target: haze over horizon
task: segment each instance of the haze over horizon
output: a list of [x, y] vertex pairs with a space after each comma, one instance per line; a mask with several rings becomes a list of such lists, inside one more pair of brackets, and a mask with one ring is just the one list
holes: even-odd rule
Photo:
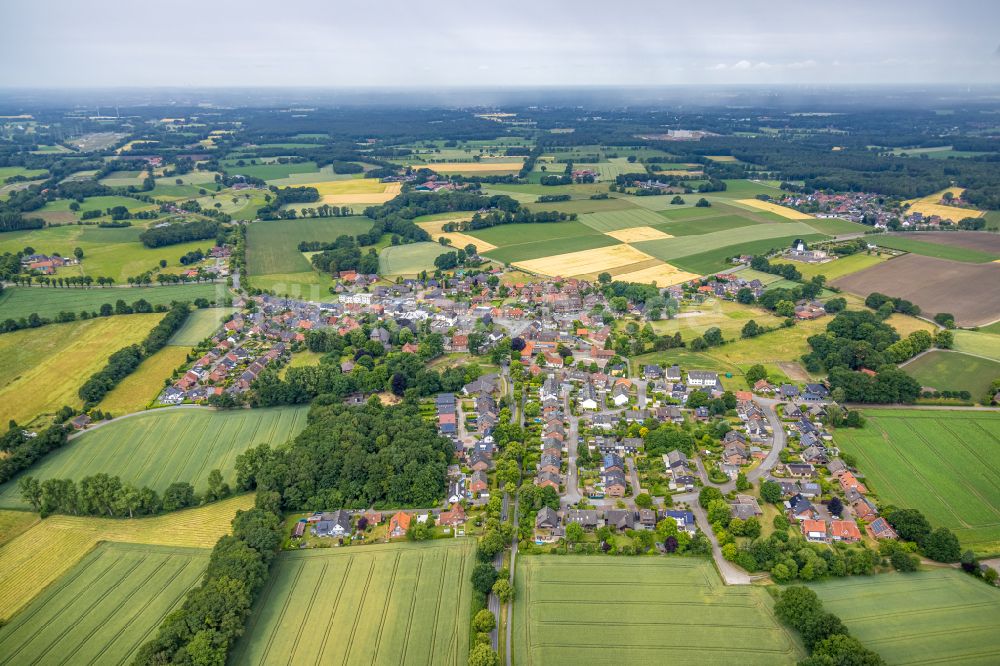
[[258, 0], [207, 3], [179, 0], [150, 11], [121, 0], [96, 0], [84, 4], [60, 0], [44, 0], [7, 9], [0, 31], [0, 57], [12, 65], [0, 72], [0, 87], [131, 87], [408, 87], [741, 85], [1000, 84], [1000, 3], [977, 0], [957, 0], [946, 7], [929, 0], [872, 2], [848, 0], [817, 7], [787, 0], [771, 1], [765, 10], [728, 0], [686, 12], [666, 3], [642, 0], [617, 8], [594, 0], [540, 5], [522, 0], [491, 6], [443, 0], [430, 7], [388, 0], [376, 13], [368, 3], [345, 5], [308, 0], [286, 5], [287, 14], [276, 13], [274, 4]]

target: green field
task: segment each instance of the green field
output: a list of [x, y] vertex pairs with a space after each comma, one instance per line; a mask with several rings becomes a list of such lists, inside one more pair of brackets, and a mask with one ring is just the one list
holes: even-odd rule
[[301, 241], [333, 242], [340, 235], [354, 236], [372, 229], [372, 220], [361, 216], [336, 218], [305, 218], [286, 220], [256, 222], [248, 226], [247, 269], [251, 276], [305, 272], [313, 270], [311, 264], [297, 248]]
[[658, 240], [644, 241], [633, 243], [636, 248], [664, 261], [670, 262], [674, 259], [691, 255], [715, 248], [737, 246], [763, 240], [769, 241], [771, 246], [781, 247], [785, 244], [777, 244], [773, 239], [783, 238], [795, 234], [800, 238], [813, 232], [808, 226], [795, 222], [769, 224], [758, 224], [711, 233]]
[[865, 225], [847, 220], [830, 218], [828, 219], [817, 219], [805, 221], [806, 223], [820, 233], [832, 235], [859, 233], [864, 233], [871, 228]]
[[57, 663], [76, 663], [121, 664], [128, 663], [142, 644], [152, 637], [165, 616], [180, 605], [185, 594], [198, 583], [208, 562], [208, 549], [104, 543], [94, 550], [0, 629], [0, 664]]
[[643, 664], [689, 663], [696, 664], [793, 664], [802, 656], [795, 641], [772, 614], [770, 597], [763, 588], [748, 586], [723, 586], [710, 561], [689, 558], [619, 560], [581, 556], [529, 556], [518, 557], [513, 616], [513, 661], [521, 666], [606, 663]]
[[835, 440], [842, 450], [856, 456], [869, 486], [882, 503], [921, 510], [933, 526], [946, 526], [954, 531], [964, 546], [982, 554], [1000, 553], [1000, 505], [996, 500], [1000, 491], [1000, 413], [973, 411], [871, 409], [863, 412], [868, 421], [863, 429], [839, 429]]
[[224, 320], [230, 315], [237, 311], [233, 308], [226, 308], [212, 308], [200, 309], [192, 311], [184, 325], [172, 336], [168, 343], [170, 345], [193, 347], [218, 330]]
[[437, 243], [431, 242], [420, 242], [387, 247], [379, 253], [379, 275], [415, 275], [425, 270], [431, 272], [435, 270], [434, 261], [437, 257], [452, 250]]
[[1000, 624], [1000, 592], [960, 571], [940, 568], [916, 573], [879, 575], [874, 577], [851, 577], [810, 585], [821, 598], [825, 609], [840, 617], [853, 635], [867, 647], [878, 652], [888, 664], [946, 663], [953, 664], [995, 664], [1000, 662], [1000, 643], [997, 639], [997, 628]]
[[940, 147], [920, 148], [893, 148], [891, 153], [898, 156], [903, 155], [910, 157], [920, 157], [925, 155], [929, 158], [934, 159], [966, 158], [989, 154], [988, 152], [978, 151], [968, 151], [956, 150], [951, 146], [938, 146]]
[[960, 351], [988, 357], [995, 360], [1000, 361], [1000, 333], [985, 332], [997, 329], [995, 324], [988, 327], [984, 327], [976, 331], [954, 330], [954, 349]]
[[[155, 208], [151, 204], [129, 197], [110, 195], [105, 196], [88, 197], [80, 204], [79, 213], [95, 210], [103, 210], [121, 205], [131, 211]], [[57, 212], [70, 211], [70, 206], [74, 201], [70, 199], [57, 199], [46, 204], [39, 212]]]
[[[235, 458], [246, 449], [261, 443], [282, 444], [304, 428], [308, 407], [287, 407], [272, 409], [239, 410], [231, 412], [183, 408], [161, 409], [117, 421], [86, 433], [31, 468], [30, 474], [37, 478], [80, 478], [102, 472], [120, 476], [124, 482], [149, 487], [161, 492], [174, 481], [188, 481], [203, 491], [209, 471], [218, 467], [228, 481], [232, 483]], [[0, 507], [20, 508], [24, 506], [17, 491], [16, 479], [0, 486]]]
[[64, 310], [78, 314], [82, 311], [97, 312], [102, 304], [109, 303], [113, 306], [117, 300], [123, 300], [130, 305], [141, 298], [153, 305], [168, 305], [173, 301], [193, 301], [198, 298], [204, 298], [210, 301], [220, 301], [225, 298], [226, 288], [222, 283], [204, 283], [198, 284], [140, 287], [112, 288], [98, 288], [9, 287], [0, 296], [0, 321], [8, 318], [19, 319], [34, 313], [47, 318], [53, 318]]
[[291, 164], [280, 164], [276, 163], [268, 164], [259, 163], [254, 165], [245, 162], [245, 166], [236, 166], [237, 160], [223, 160], [222, 164], [230, 174], [236, 174], [268, 180], [285, 178], [292, 174], [311, 172], [317, 172], [317, 165], [313, 161]]
[[588, 197], [561, 202], [529, 203], [525, 206], [532, 211], [554, 211], [579, 214], [629, 210], [636, 208], [633, 204], [620, 198], [592, 199]]
[[940, 391], [946, 390], [957, 391], [966, 390], [970, 392], [973, 400], [978, 401], [986, 392], [993, 381], [1000, 378], [1000, 362], [956, 352], [932, 350], [902, 367], [905, 372], [926, 387], [931, 387]]
[[23, 176], [29, 180], [44, 176], [48, 172], [44, 169], [30, 169], [18, 166], [4, 166], [0, 168], [0, 184], [3, 184], [7, 179], [19, 176]]
[[[656, 223], [655, 228], [674, 236], [684, 236], [708, 234], [726, 231], [757, 224], [754, 221], [738, 215], [722, 215], [714, 216], [694, 217], [690, 219], [679, 219], [675, 221]], [[665, 211], [662, 215], [671, 219], [670, 211]], [[705, 210], [703, 209], [691, 209], [695, 210]]]
[[[794, 235], [773, 237], [747, 241], [717, 247], [713, 249], [668, 260], [674, 266], [693, 273], [706, 274], [717, 272], [730, 266], [725, 259], [740, 254], [757, 254], [790, 246], [794, 240], [800, 238], [808, 242], [816, 240], [824, 240], [825, 236], [814, 234], [798, 234]], [[719, 242], [724, 242], [727, 234], [736, 234], [742, 231], [738, 229], [731, 232], [720, 232], [723, 237], [717, 237]], [[653, 254], [643, 246], [648, 243], [641, 243], [636, 246], [645, 252]], [[655, 244], [665, 241], [650, 241]], [[705, 236], [696, 236], [695, 238], [702, 238]], [[716, 234], [707, 234], [708, 237]]]
[[880, 247], [885, 247], [904, 251], [925, 256], [971, 263], [985, 263], [993, 261], [999, 258], [996, 254], [938, 243], [929, 242], [910, 237], [893, 236], [881, 234], [873, 238], [872, 242]]
[[858, 253], [820, 264], [811, 264], [795, 261], [775, 261], [771, 263], [786, 263], [794, 266], [806, 280], [818, 275], [826, 276], [828, 282], [860, 271], [887, 260], [887, 257], [883, 257], [873, 254]]
[[127, 278], [148, 271], [159, 270], [159, 260], [167, 260], [166, 272], [175, 273], [181, 271], [180, 256], [197, 249], [208, 250], [214, 243], [210, 239], [155, 248], [146, 248], [138, 239], [144, 228], [137, 226], [118, 228], [101, 228], [95, 225], [82, 225], [69, 224], [34, 230], [8, 232], [0, 235], [0, 252], [18, 252], [30, 246], [38, 253], [51, 254], [56, 253], [70, 258], [77, 246], [85, 252], [81, 265], [64, 267], [58, 270], [57, 276], [80, 275], [105, 276], [114, 278], [118, 284], [127, 284]]
[[246, 632], [232, 653], [232, 663], [245, 664], [301, 663], [348, 664], [422, 664], [465, 666], [468, 656], [472, 591], [470, 577], [474, 563], [475, 539], [449, 539], [426, 542], [376, 545], [280, 553], [272, 568], [268, 585], [255, 607]]
[[664, 223], [662, 216], [654, 212], [640, 208], [635, 208], [626, 210], [586, 214], [581, 216], [580, 221], [592, 229], [603, 232], [641, 226], [651, 226]]
[[515, 244], [482, 253], [494, 260], [505, 263], [535, 259], [620, 244], [615, 238], [602, 234], [597, 233], [586, 235], [574, 236], [563, 238]]

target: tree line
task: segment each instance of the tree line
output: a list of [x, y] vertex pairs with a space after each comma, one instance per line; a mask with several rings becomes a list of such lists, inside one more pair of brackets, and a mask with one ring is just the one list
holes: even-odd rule
[[154, 248], [205, 239], [215, 238], [219, 235], [221, 228], [219, 222], [211, 220], [194, 220], [196, 221], [149, 228], [140, 234], [139, 239], [147, 248]]

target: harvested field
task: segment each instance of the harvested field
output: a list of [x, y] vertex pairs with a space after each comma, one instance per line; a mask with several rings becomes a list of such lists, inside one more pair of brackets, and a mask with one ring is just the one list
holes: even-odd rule
[[641, 226], [604, 232], [608, 235], [624, 243], [672, 238], [673, 236], [651, 227], [645, 226]]
[[930, 315], [940, 312], [951, 312], [960, 326], [971, 326], [988, 323], [1000, 319], [1000, 289], [995, 288], [1000, 282], [1000, 264], [994, 263], [974, 264], [958, 262], [912, 254], [906, 254], [837, 280], [833, 284], [841, 289], [864, 296], [874, 291], [910, 300], [920, 306], [924, 313]]
[[712, 665], [731, 664], [793, 664], [802, 656], [796, 642], [772, 614], [769, 594], [758, 586], [723, 586], [710, 561], [694, 558], [640, 558], [629, 561], [573, 555], [558, 557], [529, 555], [518, 558], [515, 585], [518, 592], [513, 605], [513, 661], [520, 666], [615, 663], [638, 664], [691, 663]]
[[669, 264], [664, 263], [657, 266], [646, 268], [631, 272], [616, 274], [614, 280], [639, 283], [654, 284], [660, 288], [682, 283], [701, 276], [683, 271]]
[[129, 662], [142, 644], [153, 635], [165, 616], [181, 604], [186, 593], [200, 581], [208, 562], [210, 550], [124, 544], [102, 544], [57, 581], [0, 632], [0, 664], [61, 663], [70, 655], [73, 663], [125, 664]]
[[878, 496], [881, 503], [920, 509], [934, 527], [946, 526], [955, 533], [964, 548], [969, 548], [982, 555], [1000, 553], [1000, 507], [995, 500], [1000, 489], [1000, 413], [984, 411], [865, 409], [866, 425], [860, 429], [838, 429], [834, 438], [841, 450], [856, 457], [869, 489]]
[[544, 275], [557, 276], [571, 276], [589, 273], [597, 273], [625, 265], [648, 260], [654, 258], [626, 244], [619, 244], [607, 247], [551, 256], [527, 261], [515, 262], [515, 266], [527, 271]]
[[464, 666], [468, 659], [472, 569], [475, 563], [475, 539], [468, 538], [412, 543], [398, 543], [280, 553], [272, 567], [269, 582], [253, 611], [246, 632], [232, 651], [233, 663], [246, 664], [300, 663], [401, 665], [418, 664]]
[[809, 219], [813, 219], [812, 215], [800, 212], [794, 209], [773, 203], [756, 199], [739, 199], [734, 202], [754, 208], [776, 214], [789, 219], [795, 219], [800, 220]]
[[173, 371], [185, 363], [190, 347], [168, 345], [144, 360], [134, 372], [126, 377], [113, 389], [105, 397], [98, 406], [103, 412], [111, 414], [115, 417], [130, 413], [141, 411], [154, 400], [163, 388], [165, 380], [171, 377]]
[[6, 543], [27, 530], [40, 520], [38, 514], [26, 511], [8, 510], [0, 510], [0, 546]]
[[321, 199], [320, 203], [335, 204], [339, 205], [365, 203], [383, 203], [397, 196], [401, 190], [401, 183], [383, 183], [376, 179], [350, 179], [346, 180], [330, 181], [308, 183], [302, 183], [298, 186], [316, 188], [320, 195]]
[[[298, 406], [223, 412], [206, 409], [172, 408], [154, 410], [108, 424], [85, 433], [62, 448], [48, 455], [29, 470], [30, 475], [42, 481], [51, 478], [78, 479], [101, 472], [120, 476], [123, 482], [163, 492], [172, 482], [190, 481], [198, 492], [203, 492], [211, 469], [219, 469], [228, 483], [234, 482], [235, 458], [249, 448], [265, 442], [275, 447], [295, 436], [304, 428], [308, 407]], [[16, 478], [0, 486], [0, 506], [7, 508], [26, 508], [27, 504], [21, 499]]]
[[961, 197], [964, 192], [964, 188], [952, 187], [921, 198], [904, 201], [903, 204], [909, 204], [908, 212], [918, 212], [926, 217], [936, 215], [944, 219], [948, 219], [956, 222], [966, 218], [977, 218], [983, 216], [983, 212], [979, 210], [946, 205], [940, 203], [944, 194], [950, 192], [957, 197]]
[[210, 549], [221, 536], [229, 533], [231, 522], [238, 510], [247, 510], [254, 505], [254, 495], [247, 494], [199, 507], [150, 518], [123, 519], [111, 518], [88, 518], [56, 515], [45, 519], [0, 548], [0, 570], [5, 574], [0, 579], [0, 619], [7, 619], [73, 566], [101, 541]]
[[485, 159], [478, 162], [459, 162], [437, 163], [412, 163], [416, 167], [424, 167], [439, 173], [458, 173], [462, 172], [477, 173], [483, 175], [516, 173], [522, 168], [523, 160], [516, 161], [489, 160]]
[[1000, 595], [997, 590], [958, 570], [936, 568], [930, 571], [884, 574], [871, 577], [852, 577], [826, 581], [809, 585], [822, 600], [826, 610], [840, 617], [851, 632], [867, 647], [879, 653], [888, 664], [1000, 664], [1000, 644], [996, 632], [1000, 622]]
[[446, 232], [442, 231], [442, 227], [450, 222], [460, 222], [469, 219], [468, 217], [463, 218], [459, 218], [422, 222], [418, 223], [419, 226], [429, 233], [435, 242], [440, 238], [446, 238], [451, 241], [452, 248], [464, 248], [466, 245], [471, 244], [476, 245], [477, 251], [481, 253], [496, 249], [496, 245], [470, 235], [459, 232]]

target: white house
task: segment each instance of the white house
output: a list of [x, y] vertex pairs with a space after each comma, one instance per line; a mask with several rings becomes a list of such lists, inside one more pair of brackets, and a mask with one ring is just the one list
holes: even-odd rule
[[338, 296], [339, 302], [345, 304], [351, 304], [370, 305], [374, 296], [372, 293], [358, 292], [356, 293], [342, 294]]
[[719, 382], [717, 373], [709, 371], [692, 370], [688, 372], [688, 384], [692, 386], [696, 386], [713, 387], [717, 386]]

